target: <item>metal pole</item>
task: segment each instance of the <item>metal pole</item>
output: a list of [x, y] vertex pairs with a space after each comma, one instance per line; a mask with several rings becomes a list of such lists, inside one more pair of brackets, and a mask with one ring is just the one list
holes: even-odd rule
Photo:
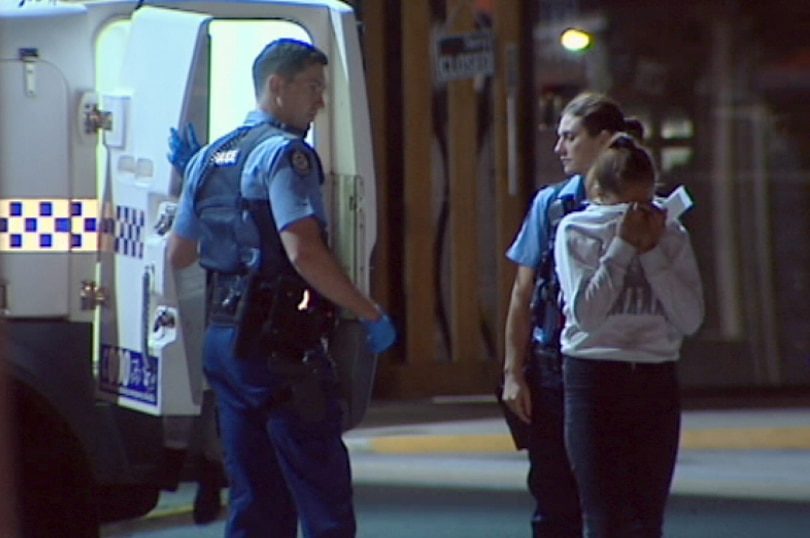
[[742, 328], [738, 263], [739, 255], [736, 244], [734, 217], [735, 194], [733, 176], [732, 142], [733, 132], [733, 99], [732, 36], [730, 22], [726, 20], [716, 21], [713, 31], [712, 85], [714, 101], [713, 106], [714, 126], [712, 172], [711, 176], [713, 200], [713, 210], [714, 250], [721, 336], [732, 341], [741, 338]]

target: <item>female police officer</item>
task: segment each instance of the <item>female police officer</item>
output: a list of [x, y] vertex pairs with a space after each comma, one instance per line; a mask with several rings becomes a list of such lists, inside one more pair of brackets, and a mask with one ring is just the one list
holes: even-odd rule
[[[298, 519], [307, 538], [346, 538], [356, 536], [348, 455], [341, 439], [341, 413], [334, 389], [334, 368], [322, 342], [331, 317], [328, 306], [333, 303], [356, 314], [368, 328], [370, 348], [379, 353], [394, 344], [395, 332], [389, 318], [353, 285], [327, 247], [324, 237], [326, 219], [321, 188], [324, 179], [319, 157], [303, 138], [324, 102], [326, 55], [309, 44], [287, 39], [271, 42], [255, 59], [252, 70], [258, 104], [243, 125], [196, 153], [186, 168], [184, 189], [169, 245], [169, 257], [176, 268], [186, 267], [198, 259], [209, 275], [209, 321], [204, 348], [204, 370], [218, 400], [221, 433], [230, 483], [230, 511], [226, 534], [230, 538], [295, 538]], [[288, 307], [289, 299], [303, 296], [316, 306], [304, 310]]]
[[506, 321], [503, 401], [518, 418], [528, 425], [525, 444], [528, 451], [530, 466], [527, 483], [536, 503], [531, 523], [534, 538], [580, 538], [582, 529], [577, 487], [571, 470], [563, 440], [563, 390], [559, 333], [562, 327], [554, 275], [553, 243], [556, 226], [565, 213], [579, 208], [586, 198], [583, 177], [616, 132], [628, 131], [641, 138], [644, 129], [636, 119], [627, 119], [616, 103], [603, 94], [587, 92], [578, 95], [563, 108], [558, 127], [558, 140], [554, 148], [569, 178], [563, 183], [549, 186], [538, 191], [521, 229], [506, 256], [518, 265]]

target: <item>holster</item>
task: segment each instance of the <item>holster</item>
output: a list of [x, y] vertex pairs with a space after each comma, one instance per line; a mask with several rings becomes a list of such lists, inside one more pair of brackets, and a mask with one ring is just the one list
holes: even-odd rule
[[320, 352], [307, 353], [301, 361], [291, 362], [288, 357], [277, 354], [270, 356], [267, 361], [268, 367], [272, 373], [283, 376], [287, 381], [282, 404], [293, 411], [305, 422], [314, 422], [323, 420], [326, 416], [328, 398], [336, 396], [336, 383], [334, 372], [325, 370], [334, 368], [328, 358]]
[[271, 282], [258, 275], [250, 275], [246, 277], [243, 294], [235, 312], [236, 333], [235, 346], [235, 356], [242, 358], [268, 357], [275, 352], [285, 356], [302, 358], [305, 353], [318, 347], [335, 327], [336, 310], [333, 304], [299, 279], [282, 276]]
[[247, 277], [243, 275], [212, 272], [209, 276], [207, 295], [207, 322], [216, 325], [235, 326], [237, 322], [237, 311], [242, 301], [247, 281]]

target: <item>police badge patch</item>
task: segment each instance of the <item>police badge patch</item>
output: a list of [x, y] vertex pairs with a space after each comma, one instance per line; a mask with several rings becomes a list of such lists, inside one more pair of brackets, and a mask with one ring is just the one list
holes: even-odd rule
[[307, 175], [310, 173], [311, 169], [310, 161], [308, 155], [303, 151], [299, 149], [294, 149], [290, 155], [290, 161], [293, 168], [298, 175]]

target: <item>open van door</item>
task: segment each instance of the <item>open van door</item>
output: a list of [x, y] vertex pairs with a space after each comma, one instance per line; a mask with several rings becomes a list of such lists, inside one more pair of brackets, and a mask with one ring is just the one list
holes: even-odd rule
[[[209, 15], [148, 7], [136, 10], [129, 25], [129, 38], [121, 64], [117, 90], [102, 96], [102, 109], [111, 114], [109, 130], [104, 133], [104, 144], [107, 150], [107, 171], [102, 204], [102, 218], [100, 238], [101, 284], [109, 295], [101, 313], [98, 389], [99, 396], [123, 406], [153, 414], [194, 414], [199, 411], [202, 383], [200, 356], [203, 321], [204, 277], [201, 270], [184, 272], [176, 281], [167, 263], [165, 243], [179, 191], [178, 180], [166, 158], [168, 130], [184, 121], [196, 69], [204, 67], [207, 56]], [[177, 308], [186, 306], [181, 325]]]
[[[364, 73], [356, 21], [350, 6], [333, 0], [269, 0], [262, 2], [154, 2], [150, 4], [206, 10], [201, 14], [143, 6], [135, 12], [131, 25], [129, 43], [121, 71], [119, 90], [103, 97], [103, 108], [113, 112], [113, 130], [104, 134], [109, 156], [109, 167], [103, 207], [102, 285], [112, 293], [103, 312], [99, 392], [106, 398], [137, 410], [160, 415], [197, 413], [203, 383], [200, 362], [204, 304], [204, 275], [196, 267], [175, 274], [167, 265], [165, 223], [171, 220], [181, 185], [166, 159], [168, 130], [192, 121], [203, 142], [216, 138], [241, 123], [255, 102], [249, 65], [270, 40], [286, 36], [310, 42], [327, 54], [328, 105], [313, 122], [309, 141], [320, 154], [326, 175], [325, 191], [332, 247], [346, 272], [361, 290], [369, 292], [371, 255], [376, 238], [376, 199], [371, 135]], [[330, 348], [342, 376], [348, 429], [359, 422], [368, 403], [377, 359], [365, 348], [365, 332], [357, 320], [343, 318]]]

